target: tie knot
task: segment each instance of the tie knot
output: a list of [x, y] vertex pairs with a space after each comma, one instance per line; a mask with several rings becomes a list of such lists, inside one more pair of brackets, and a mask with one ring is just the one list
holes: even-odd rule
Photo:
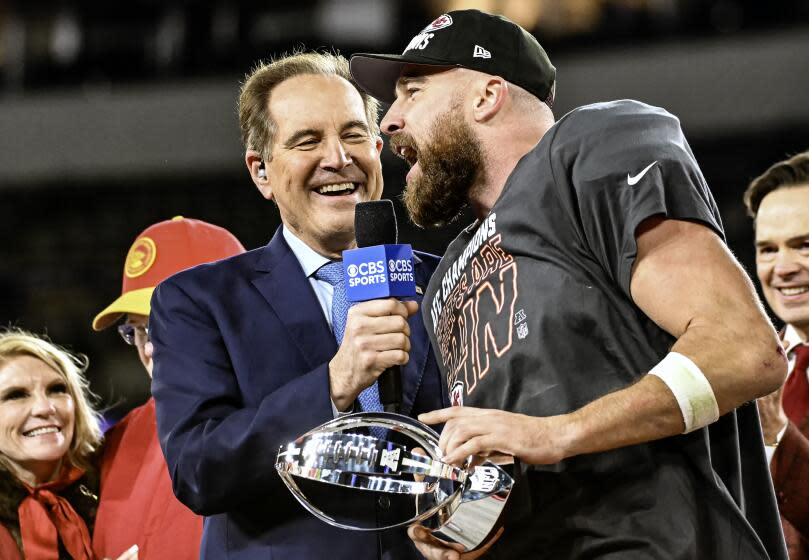
[[341, 261], [333, 261], [324, 265], [314, 273], [315, 278], [327, 282], [333, 286], [343, 282], [343, 265]]

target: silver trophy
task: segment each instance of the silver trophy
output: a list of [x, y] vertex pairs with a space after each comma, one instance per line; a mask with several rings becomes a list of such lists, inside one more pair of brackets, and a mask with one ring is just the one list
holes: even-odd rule
[[[442, 462], [438, 434], [423, 423], [399, 414], [362, 412], [337, 418], [321, 425], [279, 449], [276, 465], [279, 475], [298, 501], [311, 513], [325, 522], [344, 529], [365, 531], [390, 529], [418, 522], [432, 530], [437, 537], [450, 542], [460, 543], [469, 551], [485, 543], [498, 527], [498, 522], [515, 481], [500, 466], [488, 461], [474, 468], [458, 468]], [[409, 507], [404, 517], [381, 522], [370, 511], [368, 520], [340, 520], [339, 516], [325, 511], [310, 498], [300, 484], [302, 480], [315, 481], [361, 492], [374, 492], [383, 496], [408, 500]], [[367, 435], [369, 432], [387, 434], [384, 438]]]

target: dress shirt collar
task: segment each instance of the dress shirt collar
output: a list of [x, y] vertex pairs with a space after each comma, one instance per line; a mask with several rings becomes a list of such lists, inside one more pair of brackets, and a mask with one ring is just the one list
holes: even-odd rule
[[795, 347], [808, 341], [803, 341], [800, 336], [796, 329], [791, 325], [787, 323], [784, 333], [783, 339], [787, 344], [786, 352], [788, 356], [794, 351]]
[[320, 268], [331, 261], [318, 253], [296, 236], [284, 225], [282, 228], [282, 234], [287, 243], [299, 262], [307, 278], [310, 277]]

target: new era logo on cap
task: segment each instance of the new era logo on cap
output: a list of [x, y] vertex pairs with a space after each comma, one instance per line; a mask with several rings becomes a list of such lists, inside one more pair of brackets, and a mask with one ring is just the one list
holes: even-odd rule
[[491, 58], [491, 54], [489, 51], [478, 45], [475, 45], [474, 48], [473, 57], [480, 58]]

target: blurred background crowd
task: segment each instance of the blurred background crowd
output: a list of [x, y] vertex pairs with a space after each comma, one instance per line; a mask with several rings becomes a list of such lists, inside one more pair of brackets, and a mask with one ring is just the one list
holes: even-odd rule
[[[235, 110], [239, 84], [257, 60], [298, 47], [334, 49], [347, 56], [358, 51], [396, 52], [428, 20], [450, 10], [471, 7], [503, 14], [535, 33], [558, 69], [556, 116], [589, 102], [629, 97], [662, 106], [678, 116], [720, 208], [730, 245], [750, 273], [754, 270], [751, 227], [740, 198], [748, 182], [774, 162], [809, 147], [809, 2], [798, 0], [431, 0], [135, 0], [115, 5], [89, 0], [0, 0], [0, 323], [49, 334], [52, 339], [90, 357], [89, 378], [111, 421], [148, 398], [148, 380], [113, 328], [96, 334], [90, 327], [93, 316], [119, 295], [124, 258], [134, 237], [148, 225], [178, 215], [205, 220], [229, 229], [250, 249], [266, 244], [280, 222], [276, 211], [259, 196], [244, 167]], [[401, 239], [422, 250], [441, 253], [467, 217], [445, 231], [425, 233], [408, 223], [397, 199], [403, 185], [403, 163], [386, 151], [383, 159], [386, 181], [384, 196], [396, 200]]]

